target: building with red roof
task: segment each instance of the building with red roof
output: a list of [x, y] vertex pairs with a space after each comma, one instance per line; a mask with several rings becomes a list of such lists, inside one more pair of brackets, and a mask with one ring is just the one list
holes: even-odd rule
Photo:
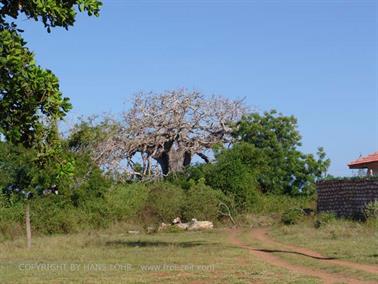
[[361, 157], [360, 158], [349, 163], [348, 165], [350, 169], [367, 169], [368, 171], [368, 175], [378, 175], [378, 150], [377, 152]]

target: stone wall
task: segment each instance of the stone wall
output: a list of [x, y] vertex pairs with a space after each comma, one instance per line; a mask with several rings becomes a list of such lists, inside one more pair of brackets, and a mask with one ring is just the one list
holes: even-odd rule
[[363, 219], [363, 210], [368, 203], [378, 199], [378, 178], [371, 179], [367, 178], [368, 179], [353, 179], [325, 180], [317, 183], [317, 209], [318, 213], [323, 212], [332, 212], [341, 217], [347, 217]]

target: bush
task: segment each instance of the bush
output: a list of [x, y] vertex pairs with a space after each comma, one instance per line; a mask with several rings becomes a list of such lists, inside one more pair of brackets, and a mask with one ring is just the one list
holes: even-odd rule
[[287, 225], [291, 225], [299, 223], [303, 218], [304, 217], [304, 213], [302, 209], [300, 208], [291, 208], [282, 214], [281, 221], [283, 224]]
[[83, 221], [87, 216], [83, 214], [80, 210], [72, 205], [69, 199], [59, 195], [57, 196], [50, 196], [43, 198], [36, 198], [31, 203], [30, 209], [32, 230], [42, 234], [67, 233], [77, 232], [87, 224]]
[[145, 225], [146, 224], [152, 223], [156, 224], [162, 222], [169, 223], [178, 216], [181, 216], [181, 214], [185, 198], [184, 192], [182, 188], [166, 182], [159, 182], [148, 185], [149, 193], [145, 203], [144, 207], [140, 210], [139, 215]]
[[188, 221], [194, 218], [201, 220], [208, 220], [215, 221], [218, 216], [219, 205], [220, 201], [225, 199], [224, 195], [221, 191], [212, 189], [211, 187], [205, 185], [203, 181], [192, 186], [187, 192], [187, 193], [183, 210], [183, 219]]
[[318, 215], [314, 224], [315, 228], [318, 228], [322, 226], [330, 223], [336, 220], [336, 216], [334, 213], [330, 212], [323, 212], [319, 214]]
[[149, 194], [149, 190], [145, 184], [138, 183], [131, 184], [121, 185], [110, 191], [106, 195], [107, 205], [109, 208], [110, 214], [112, 218], [117, 221], [124, 221], [132, 219], [137, 217], [139, 213], [143, 210], [146, 204]]
[[368, 203], [364, 210], [364, 214], [367, 220], [368, 219], [378, 219], [378, 200], [376, 200], [372, 202]]
[[219, 159], [217, 163], [213, 165], [209, 165], [206, 175], [206, 183], [213, 188], [221, 191], [235, 200], [235, 204], [239, 212], [246, 211], [258, 201], [258, 191], [256, 179], [252, 173], [248, 171], [239, 159], [226, 158], [226, 156]]
[[313, 197], [303, 196], [299, 196], [295, 197], [284, 195], [261, 194], [258, 202], [255, 203], [251, 208], [251, 213], [262, 214], [266, 214], [277, 213], [282, 214], [292, 208], [315, 208], [315, 200]]
[[21, 203], [17, 203], [11, 206], [8, 202], [6, 197], [0, 193], [0, 239], [13, 239], [17, 236], [24, 233], [23, 225], [24, 215], [24, 211], [23, 207]]
[[[27, 192], [33, 192], [31, 203], [31, 221], [33, 231], [45, 234], [75, 232], [88, 227], [106, 226], [109, 221], [106, 204], [103, 197], [110, 184], [110, 180], [104, 177], [101, 170], [92, 162], [88, 156], [71, 152], [63, 144], [55, 149], [50, 149], [53, 154], [40, 156], [37, 160], [38, 155], [35, 150], [0, 142], [0, 233], [5, 236], [9, 235], [8, 224], [17, 224], [24, 228], [24, 207], [23, 200], [25, 195], [14, 192], [10, 194], [6, 189], [9, 185], [13, 185]], [[44, 189], [48, 189], [53, 187], [58, 189], [59, 194], [46, 196], [43, 193]]]
[[83, 217], [78, 219], [83, 219], [84, 224], [85, 223], [84, 227], [88, 227], [93, 229], [100, 228], [104, 228], [109, 226], [112, 222], [111, 214], [110, 212], [110, 208], [104, 198], [97, 198], [89, 199], [84, 205], [80, 207], [78, 211]]

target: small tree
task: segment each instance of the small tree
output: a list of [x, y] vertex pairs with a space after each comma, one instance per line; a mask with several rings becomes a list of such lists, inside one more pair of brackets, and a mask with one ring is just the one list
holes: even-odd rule
[[311, 154], [304, 154], [298, 149], [301, 145], [301, 137], [297, 127], [297, 119], [293, 116], [285, 116], [273, 110], [264, 114], [254, 113], [243, 117], [234, 130], [233, 135], [236, 141], [252, 144], [256, 149], [260, 151], [260, 155], [264, 157], [264, 170], [257, 175], [261, 189], [265, 192], [269, 192], [295, 194], [310, 194], [314, 192], [314, 182], [325, 174], [331, 161], [327, 159], [323, 148], [318, 148], [318, 158]]
[[[18, 29], [16, 23], [10, 19], [16, 19], [23, 13], [27, 18], [42, 21], [49, 33], [52, 27], [63, 27], [67, 29], [74, 24], [76, 13], [76, 8], [81, 11], [85, 11], [90, 15], [98, 15], [101, 2], [96, 0], [62, 0], [38, 1], [0, 0], [0, 132], [8, 142], [16, 145], [20, 144], [35, 152], [35, 156], [26, 163], [42, 171], [47, 169], [46, 165], [50, 162], [58, 159], [60, 148], [58, 138], [57, 122], [64, 117], [71, 107], [68, 99], [63, 97], [59, 89], [59, 83], [57, 77], [49, 70], [45, 70], [36, 64], [33, 53], [26, 47], [26, 43], [21, 36], [22, 30]], [[31, 247], [30, 205], [27, 200], [25, 213], [28, 242], [28, 247]], [[70, 164], [65, 161], [59, 161], [58, 165], [64, 167]], [[30, 184], [24, 187], [30, 188]]]

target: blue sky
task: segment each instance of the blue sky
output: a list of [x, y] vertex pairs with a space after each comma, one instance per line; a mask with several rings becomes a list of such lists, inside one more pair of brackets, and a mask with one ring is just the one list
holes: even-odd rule
[[182, 87], [199, 90], [208, 95], [217, 94], [233, 98], [246, 98], [247, 105], [262, 111], [274, 108], [287, 115], [296, 115], [303, 138], [303, 151], [315, 152], [318, 146], [324, 146], [332, 162], [330, 173], [334, 175], [350, 175], [351, 171], [347, 169], [346, 164], [360, 155], [378, 151], [377, 22], [377, 1], [359, 0], [351, 1], [323, 0], [271, 1], [223, 0], [151, 1], [105, 0], [100, 18], [79, 15], [75, 26], [68, 31], [56, 29], [49, 35], [41, 25], [25, 19], [19, 22], [29, 46], [35, 53], [39, 64], [54, 71], [59, 78], [64, 95], [70, 98], [75, 108], [69, 116], [67, 124], [72, 124], [77, 116], [108, 112], [117, 113], [128, 108], [128, 100], [137, 91], [159, 91]]

